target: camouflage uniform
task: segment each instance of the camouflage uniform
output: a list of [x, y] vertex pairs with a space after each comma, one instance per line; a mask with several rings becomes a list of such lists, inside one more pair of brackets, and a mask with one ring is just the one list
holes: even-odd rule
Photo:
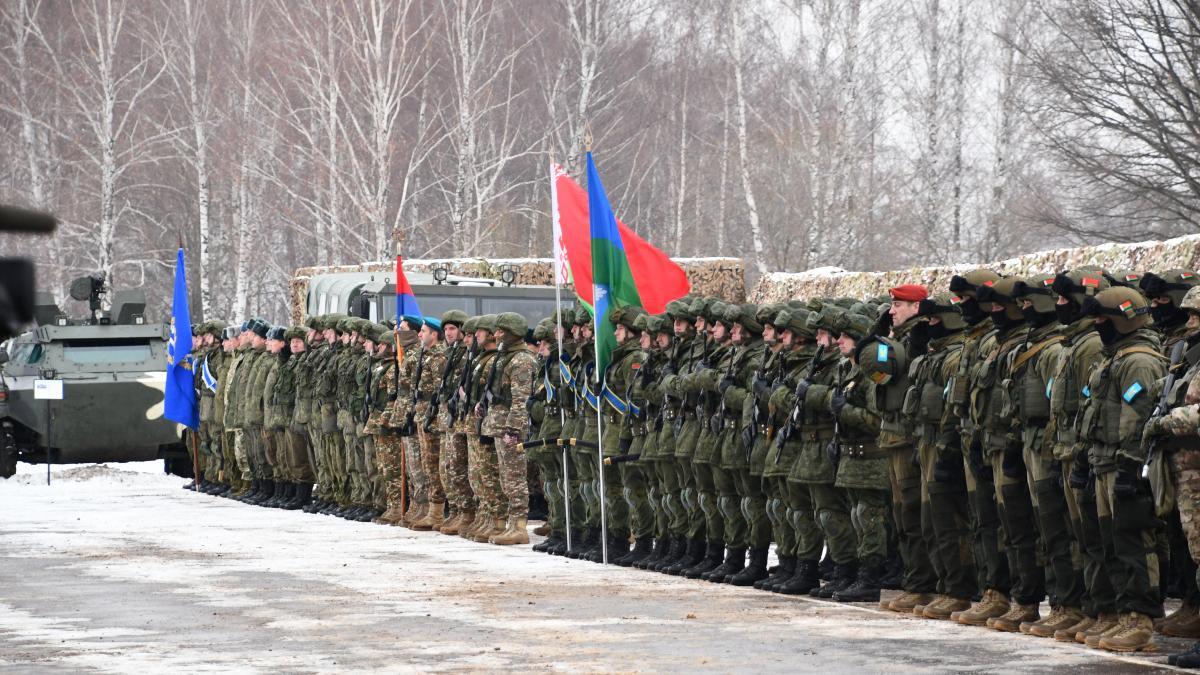
[[403, 451], [401, 439], [394, 428], [393, 407], [398, 396], [397, 363], [393, 355], [389, 354], [376, 360], [371, 378], [370, 409], [364, 431], [371, 435], [374, 449], [375, 473], [379, 476], [382, 498], [375, 501], [376, 509], [382, 504], [385, 512], [375, 520], [380, 523], [394, 525], [399, 523], [402, 516], [401, 507], [401, 455]]
[[320, 373], [318, 395], [321, 407], [322, 454], [324, 458], [323, 462], [327, 467], [328, 485], [325, 486], [324, 497], [332, 504], [344, 508], [349, 505], [344, 450], [344, 437], [340, 428], [342, 400], [340, 390], [340, 382], [342, 373], [349, 369], [350, 348], [340, 342], [330, 346], [330, 352]]
[[441, 432], [439, 473], [451, 514], [460, 514], [456, 530], [474, 519], [475, 506], [467, 471], [467, 436], [459, 430], [452, 417], [450, 401], [456, 397], [458, 387], [463, 378], [463, 373], [470, 357], [465, 342], [461, 340], [447, 347], [446, 362], [439, 392], [439, 419]]
[[476, 521], [480, 526], [470, 533], [481, 541], [487, 541], [483, 534], [490, 534], [507, 516], [497, 473], [497, 461], [494, 438], [482, 433], [477, 407], [483, 396], [494, 369], [492, 365], [497, 358], [496, 348], [485, 348], [479, 354], [473, 367], [473, 372], [468, 380], [468, 396], [465, 404], [469, 412], [465, 414], [462, 423], [467, 430], [468, 448], [468, 476], [472, 490], [477, 499]]
[[214, 426], [220, 430], [220, 438], [219, 443], [222, 456], [220, 480], [229, 485], [234, 492], [242, 491], [245, 487], [235, 458], [236, 433], [225, 426], [226, 412], [226, 397], [225, 393], [229, 385], [230, 375], [234, 359], [234, 351], [223, 351], [223, 355], [216, 375], [218, 384], [214, 397]]
[[218, 343], [194, 355], [194, 370], [199, 406], [199, 450], [204, 461], [201, 466], [203, 479], [209, 482], [218, 482], [222, 480], [220, 476], [222, 459], [221, 444], [223, 434], [220, 420], [216, 418], [216, 394], [218, 387], [217, 375], [221, 369], [226, 356]]
[[436, 418], [436, 411], [432, 409], [433, 401], [442, 384], [441, 377], [446, 364], [446, 345], [439, 339], [432, 347], [424, 349], [424, 360], [420, 367], [422, 372], [415, 408], [415, 421], [417, 428], [423, 474], [425, 478], [431, 513], [437, 520], [431, 525], [438, 528], [442, 523], [447, 495], [443, 487], [442, 464], [440, 457], [441, 435], [440, 423]]
[[511, 342], [500, 346], [492, 366], [497, 371], [490, 388], [491, 400], [481, 426], [482, 433], [494, 439], [496, 453], [498, 481], [505, 501], [504, 509], [510, 524], [517, 520], [522, 521], [521, 530], [525, 531], [523, 522], [527, 517], [529, 496], [526, 455], [520, 441], [524, 438], [529, 422], [526, 404], [532, 392], [533, 378], [537, 366], [536, 359], [523, 342], [524, 330], [521, 335]]
[[263, 430], [264, 412], [263, 400], [266, 378], [275, 359], [264, 349], [255, 349], [249, 360], [249, 371], [241, 393], [242, 420], [246, 443], [247, 455], [253, 476], [260, 481], [273, 481], [272, 469], [267, 458], [266, 437]]

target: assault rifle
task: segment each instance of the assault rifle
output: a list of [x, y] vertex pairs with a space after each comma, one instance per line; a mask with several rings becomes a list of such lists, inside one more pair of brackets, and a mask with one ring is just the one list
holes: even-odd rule
[[[1175, 368], [1180, 362], [1186, 349], [1187, 341], [1180, 338], [1172, 347], [1170, 355], [1170, 364], [1156, 405], [1148, 419], [1147, 424], [1167, 413], [1169, 406], [1169, 399], [1177, 379]], [[1151, 437], [1147, 449], [1147, 454], [1141, 472], [1142, 478], [1148, 478], [1150, 465], [1157, 453], [1157, 437]]]
[[776, 455], [775, 464], [779, 463], [783, 455], [782, 448], [796, 430], [801, 416], [805, 395], [812, 383], [811, 378], [815, 372], [817, 366], [823, 356], [825, 347], [820, 345], [809, 364], [804, 376], [798, 380], [794, 392], [796, 400], [785, 424], [778, 435], [775, 442], [781, 450]]

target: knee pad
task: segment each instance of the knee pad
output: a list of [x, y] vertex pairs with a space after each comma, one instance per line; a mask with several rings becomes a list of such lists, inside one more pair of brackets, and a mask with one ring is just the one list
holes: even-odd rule
[[734, 506], [732, 498], [726, 496], [722, 496], [717, 499], [717, 509], [721, 516], [727, 520], [733, 519], [734, 514]]
[[751, 522], [753, 518], [752, 517], [751, 499], [748, 497], [744, 497], [739, 500], [738, 505], [741, 513], [746, 522]]

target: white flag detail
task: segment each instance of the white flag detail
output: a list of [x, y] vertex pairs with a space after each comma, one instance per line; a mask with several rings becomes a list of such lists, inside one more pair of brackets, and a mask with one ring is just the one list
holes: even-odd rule
[[553, 251], [555, 271], [555, 285], [564, 285], [570, 282], [569, 266], [563, 241], [556, 186], [556, 182], [559, 177], [567, 174], [561, 165], [551, 162], [550, 168], [552, 206], [551, 208], [553, 235]]

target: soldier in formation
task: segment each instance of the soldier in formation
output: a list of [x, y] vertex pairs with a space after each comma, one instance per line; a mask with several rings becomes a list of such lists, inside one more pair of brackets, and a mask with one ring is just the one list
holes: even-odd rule
[[[405, 316], [394, 326], [336, 314], [311, 317], [301, 326], [273, 327], [258, 318], [232, 328], [214, 320], [194, 327], [200, 426], [193, 440], [199, 490], [255, 504], [438, 532], [497, 545], [526, 544], [530, 481], [547, 495], [548, 534], [535, 551], [646, 569], [714, 582], [850, 602], [878, 602], [887, 610], [1125, 652], [1154, 650], [1156, 633], [1200, 639], [1200, 527], [1200, 285], [1186, 269], [1141, 275], [1085, 267], [1054, 274], [1009, 278], [981, 268], [954, 277], [947, 289], [904, 284], [868, 301], [835, 298], [753, 305], [693, 295], [670, 302], [661, 315], [623, 306], [605, 316], [618, 341], [607, 367], [598, 373], [593, 338], [596, 320], [586, 309], [565, 310], [531, 327], [520, 314]], [[899, 594], [880, 601], [896, 558]], [[1200, 643], [1171, 662], [1200, 667]], [[1167, 593], [1183, 598], [1180, 609], [1164, 617]]]

